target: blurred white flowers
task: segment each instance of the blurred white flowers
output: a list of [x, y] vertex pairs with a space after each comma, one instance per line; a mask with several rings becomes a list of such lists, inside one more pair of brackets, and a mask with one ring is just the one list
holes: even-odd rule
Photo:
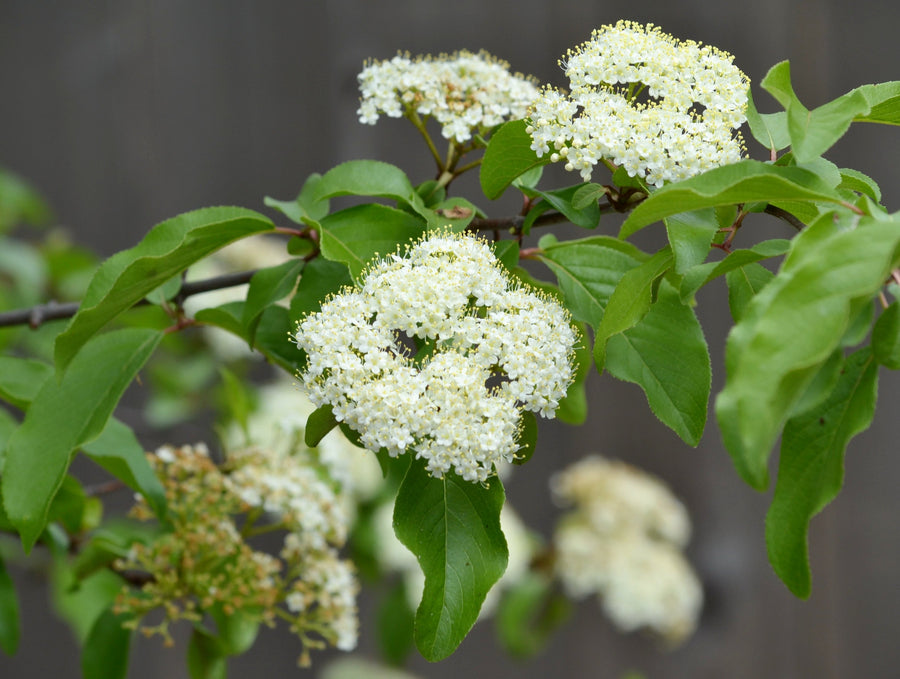
[[701, 585], [681, 551], [689, 539], [690, 525], [686, 509], [660, 481], [632, 467], [597, 456], [590, 456], [552, 477], [551, 484], [555, 497], [561, 504], [574, 505], [574, 510], [562, 518], [555, 531], [556, 572], [566, 592], [575, 599], [598, 593], [604, 611], [618, 628], [628, 631], [647, 627], [672, 644], [680, 643], [694, 632], [703, 600]]
[[[308, 363], [301, 377], [313, 403], [332, 406], [334, 417], [359, 433], [362, 444], [371, 450], [385, 448], [394, 458], [410, 448], [427, 461], [427, 470], [438, 479], [452, 469], [466, 480], [484, 482], [500, 462], [514, 459], [521, 410], [529, 410], [550, 418], [554, 414], [573, 377], [572, 355], [576, 337], [567, 312], [557, 302], [513, 283], [485, 241], [441, 231], [413, 244], [404, 256], [396, 254], [370, 266], [355, 289], [347, 289], [323, 303], [321, 311], [306, 316], [297, 324], [297, 344], [308, 354]], [[403, 336], [417, 343], [415, 351], [402, 342]]]
[[748, 78], [734, 66], [732, 56], [715, 48], [691, 41], [681, 42], [654, 26], [622, 21], [594, 31], [590, 40], [568, 53], [561, 63], [570, 82], [569, 95], [547, 86], [528, 114], [532, 148], [539, 157], [549, 153], [553, 162], [563, 161], [567, 170], [579, 172], [585, 181], [590, 180], [594, 165], [603, 160], [625, 168], [630, 176], [638, 176], [657, 186], [687, 178], [715, 167], [740, 161], [743, 149], [742, 137], [734, 131], [746, 120]]
[[374, 125], [381, 114], [396, 118], [413, 115], [435, 118], [442, 126], [442, 134], [445, 139], [463, 143], [505, 121], [524, 117], [527, 107], [537, 96], [538, 90], [531, 78], [509, 72], [507, 63], [482, 52], [459, 51], [449, 55], [416, 57], [400, 54], [388, 61], [369, 63], [358, 76], [361, 98], [358, 114], [361, 122]]

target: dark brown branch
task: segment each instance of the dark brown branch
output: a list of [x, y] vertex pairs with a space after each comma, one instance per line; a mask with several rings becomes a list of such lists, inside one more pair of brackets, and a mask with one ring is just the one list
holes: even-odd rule
[[[0, 327], [8, 327], [27, 324], [34, 330], [43, 323], [50, 321], [70, 318], [76, 314], [80, 305], [76, 302], [60, 304], [52, 301], [48, 303], [30, 308], [6, 312], [0, 312]], [[202, 280], [184, 283], [174, 298], [181, 300], [194, 295], [215, 290], [238, 286], [247, 283], [256, 271], [250, 270]], [[138, 302], [134, 306], [141, 306], [151, 303], [145, 299]]]
[[768, 204], [765, 209], [764, 212], [783, 220], [792, 226], [798, 231], [805, 229], [805, 224], [795, 217], [794, 215], [783, 209], [770, 204]]

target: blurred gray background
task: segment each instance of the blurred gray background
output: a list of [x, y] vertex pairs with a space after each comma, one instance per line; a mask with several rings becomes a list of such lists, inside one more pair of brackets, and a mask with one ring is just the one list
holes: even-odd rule
[[[410, 125], [384, 118], [373, 128], [356, 122], [356, 76], [366, 58], [389, 58], [399, 50], [421, 53], [484, 48], [545, 83], [564, 84], [556, 59], [599, 26], [623, 18], [656, 23], [677, 37], [697, 39], [734, 53], [737, 63], [757, 84], [772, 64], [790, 58], [797, 94], [810, 108], [863, 83], [900, 79], [897, 4], [886, 0], [762, 0], [752, 3], [652, 0], [623, 7], [600, 0], [458, 0], [454, 2], [333, 0], [315, 2], [137, 1], [66, 3], [1, 0], [0, 5], [0, 161], [42, 190], [75, 241], [106, 255], [135, 244], [153, 224], [187, 209], [222, 203], [262, 209], [262, 196], [292, 198], [308, 174], [354, 158], [375, 158], [401, 165], [416, 183], [432, 176], [431, 161]], [[524, 665], [505, 658], [494, 641], [490, 621], [480, 623], [454, 656], [435, 666], [414, 658], [410, 668], [424, 677], [618, 677], [632, 668], [651, 678], [896, 677], [900, 663], [900, 589], [896, 580], [900, 558], [896, 403], [900, 385], [895, 375], [882, 375], [880, 409], [870, 430], [851, 442], [843, 493], [811, 524], [812, 599], [798, 602], [779, 582], [766, 562], [762, 520], [770, 498], [743, 485], [734, 471], [712, 420], [698, 449], [690, 449], [654, 419], [639, 388], [594, 375], [590, 383], [590, 416], [584, 427], [545, 426], [534, 459], [511, 479], [508, 495], [528, 523], [547, 533], [555, 515], [546, 484], [549, 472], [592, 451], [630, 461], [662, 477], [687, 504], [696, 525], [689, 555], [704, 583], [706, 603], [699, 631], [685, 646], [669, 654], [643, 635], [621, 636], [604, 620], [594, 600], [584, 602], [542, 655]], [[23, 647], [15, 658], [0, 656], [0, 678], [79, 677], [78, 651], [70, 633], [50, 614], [41, 583], [19, 574], [24, 593]], [[828, 155], [841, 166], [855, 167], [880, 181], [888, 207], [898, 207], [900, 129], [856, 127]], [[296, 670], [297, 645], [289, 635], [265, 631], [250, 655], [233, 662], [230, 677], [314, 676], [324, 657], [314, 657], [313, 671]], [[166, 650], [155, 640], [137, 640], [129, 678], [185, 678], [184, 647]], [[713, 357], [714, 389], [723, 381], [722, 347], [730, 318], [723, 284], [700, 295], [702, 319]], [[363, 602], [361, 651], [374, 654], [371, 604]], [[453, 185], [497, 217], [506, 209], [477, 197], [474, 180]], [[791, 234], [762, 217], [754, 225], [768, 236]], [[773, 110], [773, 101], [755, 88], [760, 110]], [[614, 234], [616, 223], [601, 222], [601, 233]], [[751, 156], [764, 159], [765, 153], [751, 140]]]

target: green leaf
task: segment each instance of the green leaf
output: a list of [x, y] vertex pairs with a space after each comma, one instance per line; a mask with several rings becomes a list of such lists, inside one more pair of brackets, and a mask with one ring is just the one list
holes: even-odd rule
[[766, 518], [766, 540], [770, 561], [776, 573], [796, 596], [807, 599], [811, 590], [811, 582], [807, 542], [808, 525], [812, 517], [823, 509], [839, 492], [843, 482], [844, 452], [851, 438], [868, 428], [873, 418], [877, 395], [877, 364], [868, 349], [863, 349], [849, 357], [832, 394], [818, 408], [788, 421], [784, 429], [778, 475], [774, 496]]
[[481, 211], [474, 204], [464, 198], [458, 197], [452, 197], [434, 206], [434, 212], [428, 218], [428, 225], [430, 229], [440, 229], [449, 226], [451, 231], [458, 233], [463, 231]]
[[339, 424], [333, 413], [333, 408], [331, 404], [325, 404], [312, 412], [307, 419], [305, 430], [305, 442], [307, 446], [312, 447], [318, 446], [322, 439]]
[[871, 345], [874, 357], [881, 364], [892, 370], [900, 369], [900, 304], [895, 301], [882, 312], [875, 324], [872, 333]]
[[554, 589], [552, 580], [537, 573], [529, 572], [511, 587], [505, 590], [500, 601], [496, 615], [496, 627], [498, 639], [504, 650], [516, 659], [525, 659], [533, 656], [545, 647], [553, 632], [561, 626], [571, 615], [572, 606], [567, 598]]
[[269, 360], [285, 369], [291, 374], [295, 374], [306, 361], [305, 353], [295, 344], [293, 337], [296, 324], [291, 320], [289, 310], [282, 307], [272, 305], [265, 310], [259, 320], [254, 348], [259, 351]]
[[851, 168], [840, 168], [841, 183], [836, 188], [843, 189], [848, 189], [860, 194], [868, 196], [877, 203], [880, 203], [882, 196], [880, 188], [876, 182], [863, 173]]
[[577, 185], [552, 191], [542, 191], [531, 189], [527, 193], [539, 196], [557, 211], [564, 215], [570, 222], [583, 228], [593, 229], [598, 225], [600, 217], [599, 204], [595, 201], [578, 208], [573, 205], [574, 197], [580, 189], [591, 186], [587, 184], [579, 184]]
[[332, 169], [324, 175], [310, 197], [317, 202], [330, 197], [346, 195], [381, 197], [394, 199], [409, 206], [423, 217], [427, 217], [428, 211], [420, 197], [406, 175], [400, 168], [381, 161], [365, 160], [356, 160], [346, 162]]
[[595, 329], [599, 326], [610, 297], [625, 273], [637, 267], [648, 258], [645, 254], [629, 243], [610, 237], [600, 236], [591, 238], [566, 241], [545, 246], [540, 254], [540, 260], [550, 268], [556, 276], [567, 307], [575, 320], [585, 322]]
[[709, 252], [713, 239], [720, 227], [715, 208], [705, 208], [700, 210], [673, 215], [664, 219], [669, 240], [673, 251], [676, 273], [682, 274], [689, 269], [704, 262]]
[[869, 122], [896, 125], [900, 125], [900, 81], [885, 82], [886, 83], [864, 85], [856, 89], [866, 100], [870, 108], [867, 113], [861, 114], [854, 118], [854, 122]]
[[2, 557], [0, 555], [0, 649], [7, 655], [14, 655], [17, 650], [20, 636], [19, 617], [19, 608], [14, 584], [5, 567]]
[[316, 226], [321, 218], [328, 214], [330, 207], [330, 201], [326, 198], [320, 199], [314, 198], [323, 177], [317, 173], [313, 173], [308, 177], [296, 199], [292, 201], [281, 201], [268, 197], [264, 198], [264, 205], [277, 210], [296, 223], [301, 224]]
[[643, 264], [630, 270], [624, 274], [610, 297], [601, 321], [595, 332], [595, 340], [593, 354], [595, 364], [598, 372], [602, 372], [605, 366], [607, 340], [612, 337], [635, 326], [650, 310], [660, 278], [669, 270], [673, 261], [671, 246], [666, 246]]
[[793, 155], [799, 163], [809, 161], [821, 155], [843, 136], [854, 119], [869, 112], [870, 105], [863, 93], [856, 89], [811, 111], [801, 104], [795, 95], [791, 82], [789, 61], [782, 61], [771, 68], [761, 83], [762, 87], [776, 98], [786, 111]]
[[674, 431], [689, 445], [696, 446], [700, 441], [706, 422], [711, 382], [710, 358], [702, 330], [692, 308], [682, 303], [676, 290], [664, 280], [660, 286], [657, 300], [638, 324], [608, 340], [606, 370], [616, 378], [639, 385], [645, 393], [651, 409], [660, 420]]
[[523, 120], [516, 120], [505, 123], [492, 135], [484, 154], [480, 168], [480, 183], [484, 195], [491, 200], [498, 198], [515, 179], [532, 169], [550, 162], [549, 153], [540, 159], [531, 148], [532, 140], [526, 129], [527, 123]]
[[500, 478], [493, 478], [485, 485], [466, 481], [454, 473], [448, 473], [441, 480], [431, 477], [421, 460], [411, 464], [398, 492], [394, 512], [394, 530], [399, 540], [415, 554], [425, 575], [424, 593], [416, 617], [415, 641], [418, 649], [427, 660], [434, 662], [449, 656], [463, 640], [476, 620], [486, 594], [502, 575], [507, 565], [508, 551], [500, 525], [500, 512], [505, 498]]
[[728, 288], [728, 302], [732, 317], [736, 323], [740, 320], [747, 306], [753, 298], [774, 276], [769, 270], [757, 263], [752, 262], [726, 271], [726, 280]]
[[752, 134], [757, 141], [773, 153], [790, 146], [790, 135], [788, 130], [787, 113], [783, 111], [771, 114], [760, 114], [756, 108], [750, 89], [748, 89], [748, 97], [747, 120]]
[[[0, 408], [0, 472], [2, 472], [5, 460], [5, 452], [7, 443], [9, 438], [18, 426], [17, 420], [4, 408]], [[2, 498], [0, 498], [0, 519], [3, 515], [2, 504]]]
[[322, 258], [316, 258], [307, 264], [300, 279], [297, 289], [290, 303], [290, 318], [297, 320], [307, 313], [321, 310], [321, 303], [328, 295], [337, 293], [341, 288], [353, 284], [347, 266], [338, 262], [332, 262]]
[[378, 645], [384, 660], [391, 665], [398, 666], [403, 664], [412, 648], [414, 641], [414, 631], [415, 613], [410, 607], [404, 581], [400, 579], [394, 584], [378, 606], [377, 619]]
[[46, 380], [31, 405], [22, 424], [10, 437], [2, 482], [2, 495], [8, 517], [20, 532], [25, 550], [30, 549], [44, 527], [51, 500], [62, 482], [74, 450], [99, 436], [126, 388], [157, 346], [163, 333], [145, 329], [124, 329], [100, 335], [87, 342], [59, 383], [52, 379]]
[[680, 289], [680, 294], [683, 300], [691, 299], [699, 289], [714, 279], [731, 271], [755, 262], [785, 254], [790, 248], [791, 242], [786, 239], [771, 239], [759, 243], [748, 249], [735, 250], [722, 260], [717, 262], [710, 262], [693, 267], [684, 273]]
[[[95, 570], [81, 574], [67, 567], [63, 558], [55, 560], [53, 572], [53, 605], [56, 613], [67, 623], [80, 644], [83, 645], [99, 617], [111, 605], [118, 594], [122, 591], [123, 583], [122, 579], [104, 567], [116, 558], [123, 557], [129, 552], [127, 546], [119, 554], [112, 556]], [[94, 540], [87, 544], [89, 549]], [[79, 562], [84, 551], [78, 557]]]
[[833, 391], [844, 368], [845, 360], [843, 350], [839, 348], [835, 350], [829, 358], [822, 365], [800, 398], [792, 409], [790, 417], [794, 417], [805, 413], [821, 404]]
[[224, 652], [228, 655], [239, 655], [250, 649], [257, 638], [260, 625], [260, 621], [240, 612], [225, 613], [220, 607], [215, 607], [209, 613], [215, 622], [219, 641]]
[[900, 241], [900, 222], [894, 219], [882, 221], [869, 217], [849, 220], [856, 228], [835, 221], [833, 215], [826, 215], [798, 235], [778, 275], [755, 296], [730, 334], [726, 346], [727, 382], [716, 402], [716, 412], [725, 443], [740, 474], [753, 487], [764, 489], [768, 484], [767, 461], [771, 448], [783, 424], [823, 364], [839, 345], [861, 304], [866, 303], [880, 290], [896, 261], [895, 253]]
[[164, 488], [148, 462], [143, 446], [139, 443], [131, 428], [115, 418], [110, 418], [100, 435], [93, 440], [82, 445], [82, 449], [88, 456], [129, 487], [143, 495], [156, 516], [162, 518], [165, 514], [166, 501]]
[[519, 465], [524, 464], [530, 460], [536, 448], [538, 429], [536, 418], [533, 412], [523, 411], [521, 418], [521, 425], [517, 441], [519, 447], [514, 458], [513, 463]]
[[131, 249], [118, 253], [101, 264], [91, 281], [78, 312], [56, 340], [55, 353], [58, 375], [62, 374], [81, 347], [108, 322], [140, 300], [160, 285], [195, 262], [234, 240], [275, 228], [269, 219], [255, 212], [241, 208], [227, 207], [213, 207], [186, 213], [155, 226], [139, 244]]
[[589, 374], [592, 361], [592, 355], [589, 347], [586, 330], [580, 323], [576, 328], [579, 337], [575, 350], [575, 363], [576, 369], [573, 381], [569, 387], [565, 396], [560, 402], [556, 417], [562, 422], [575, 425], [583, 424], [586, 419], [588, 407], [586, 392], [586, 381]]
[[256, 324], [264, 310], [269, 306], [281, 300], [293, 291], [304, 265], [304, 261], [300, 259], [292, 259], [279, 265], [258, 270], [251, 278], [243, 311], [242, 323], [247, 330], [248, 337], [252, 344], [255, 334]]
[[51, 211], [38, 193], [26, 182], [15, 174], [0, 167], [0, 234], [21, 223], [27, 223], [35, 226], [48, 223], [53, 217]]
[[349, 208], [330, 215], [322, 220], [322, 229], [320, 245], [323, 256], [330, 260], [345, 263], [354, 278], [358, 277], [368, 262], [375, 257], [388, 255], [396, 251], [398, 242], [403, 244], [422, 235], [426, 230], [426, 224], [419, 218], [406, 212], [378, 204], [366, 204]]
[[601, 198], [607, 194], [608, 190], [605, 186], [593, 183], [586, 183], [579, 186], [572, 196], [571, 203], [573, 208], [577, 210], [583, 209], [594, 203], [598, 203]]
[[0, 356], [0, 397], [17, 408], [25, 410], [38, 392], [41, 386], [53, 373], [52, 367], [41, 361], [7, 356]]
[[619, 237], [626, 238], [648, 225], [669, 216], [702, 208], [742, 203], [784, 201], [842, 203], [842, 197], [813, 172], [799, 167], [782, 167], [751, 160], [744, 161], [716, 168], [683, 181], [669, 184], [656, 191], [636, 207], [622, 225]]
[[227, 671], [227, 657], [221, 640], [200, 627], [195, 626], [188, 645], [187, 660], [188, 671], [191, 679], [225, 679]]
[[518, 242], [514, 240], [500, 240], [492, 243], [492, 247], [497, 258], [504, 266], [507, 270], [511, 271], [518, 265], [520, 248]]
[[83, 676], [93, 679], [124, 679], [128, 669], [128, 659], [133, 632], [122, 625], [128, 618], [114, 614], [111, 607], [103, 612], [96, 621], [87, 638], [82, 652], [81, 665]]

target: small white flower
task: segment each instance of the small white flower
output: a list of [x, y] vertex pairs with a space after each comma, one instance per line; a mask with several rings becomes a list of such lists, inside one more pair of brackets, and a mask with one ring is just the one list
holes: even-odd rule
[[[551, 418], [573, 378], [572, 354], [576, 338], [567, 313], [557, 302], [514, 284], [483, 240], [444, 232], [428, 236], [411, 246], [405, 256], [394, 255], [376, 263], [366, 271], [359, 285], [325, 301], [321, 309], [298, 322], [296, 339], [310, 359], [301, 379], [315, 405], [331, 404], [335, 418], [359, 433], [363, 445], [372, 450], [386, 449], [393, 457], [413, 448], [435, 478], [452, 470], [467, 480], [483, 482], [498, 463], [514, 459], [521, 410], [529, 410]], [[420, 348], [415, 356], [399, 339], [403, 337], [418, 339]], [[498, 385], [488, 385], [496, 377]]]
[[374, 124], [382, 113], [393, 118], [416, 114], [422, 117], [434, 117], [442, 126], [442, 137], [463, 143], [471, 139], [474, 134], [481, 133], [507, 120], [523, 118], [528, 106], [539, 94], [531, 78], [509, 72], [508, 64], [482, 51], [476, 54], [464, 50], [449, 55], [417, 57], [413, 59], [403, 53], [387, 61], [369, 63], [358, 76], [361, 98], [358, 114], [361, 123]]
[[[527, 114], [533, 149], [539, 157], [549, 153], [554, 162], [565, 158], [567, 171], [578, 171], [586, 182], [590, 179], [594, 166], [602, 159], [624, 167], [630, 176], [639, 176], [654, 185], [681, 180], [715, 167], [740, 161], [743, 149], [742, 137], [734, 131], [746, 120], [748, 78], [732, 64], [732, 56], [713, 47], [678, 41], [651, 24], [644, 26], [626, 20], [594, 31], [590, 40], [568, 53], [561, 63], [570, 82], [569, 96], [547, 86]], [[637, 99], [645, 91], [647, 102]]]

